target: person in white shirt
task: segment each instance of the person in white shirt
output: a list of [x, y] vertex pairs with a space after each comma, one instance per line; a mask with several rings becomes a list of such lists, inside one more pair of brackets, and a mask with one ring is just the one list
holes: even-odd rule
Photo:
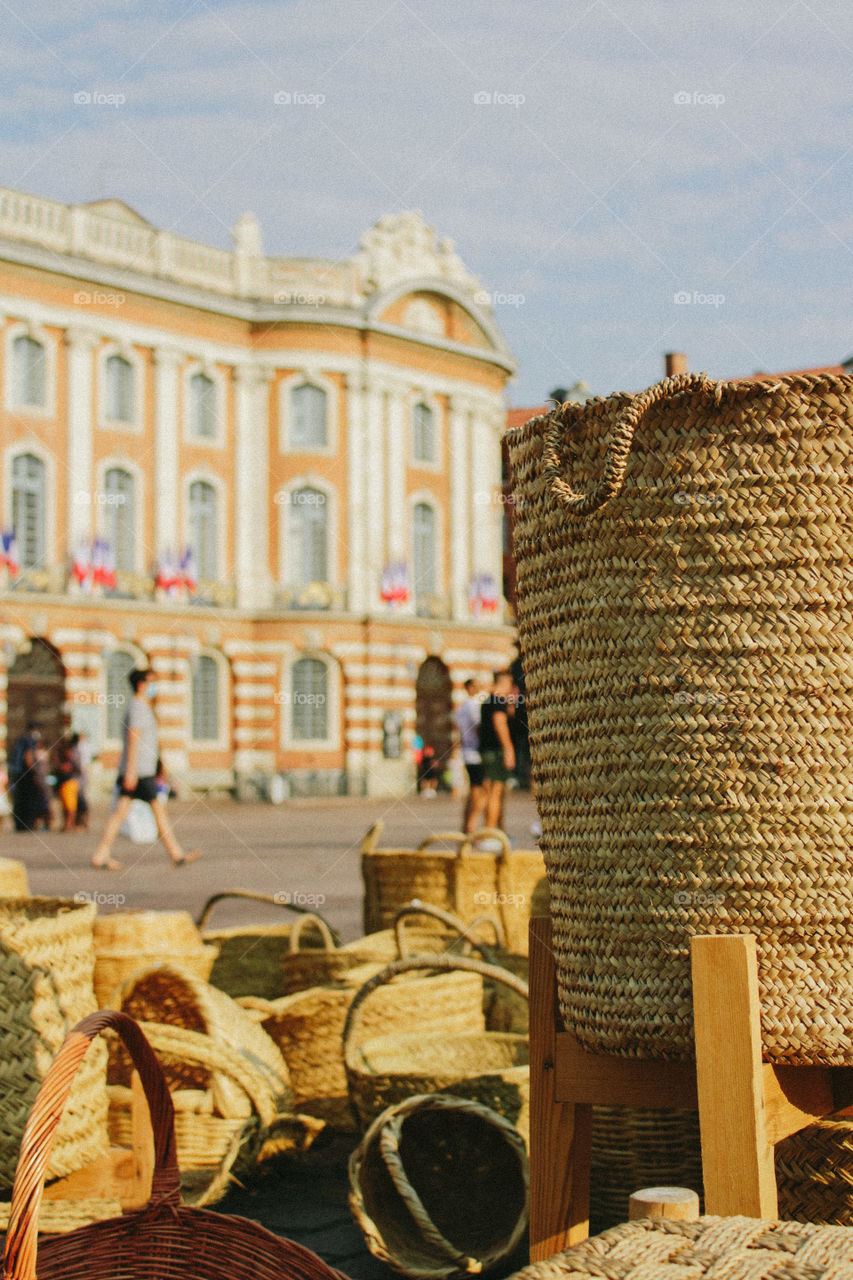
[[481, 709], [484, 692], [475, 677], [465, 681], [466, 698], [456, 710], [454, 717], [459, 736], [463, 760], [469, 781], [469, 788], [463, 809], [462, 828], [465, 833], [473, 833], [480, 824], [486, 809], [488, 792], [479, 747], [479, 732]]

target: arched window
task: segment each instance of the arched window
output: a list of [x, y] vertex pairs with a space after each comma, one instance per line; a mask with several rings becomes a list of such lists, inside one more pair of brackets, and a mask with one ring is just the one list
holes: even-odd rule
[[45, 463], [30, 452], [15, 456], [12, 465], [12, 526], [15, 534], [20, 565], [23, 569], [43, 567], [45, 560], [46, 550], [45, 541], [46, 497]]
[[104, 530], [117, 570], [132, 573], [135, 568], [135, 485], [133, 476], [124, 469], [116, 467], [106, 471], [104, 482]]
[[134, 369], [131, 363], [121, 355], [113, 354], [108, 357], [105, 363], [105, 415], [108, 421], [127, 423], [134, 423], [135, 399], [135, 384]]
[[192, 738], [196, 741], [210, 741], [219, 739], [219, 666], [215, 659], [202, 654], [196, 661], [193, 668], [191, 686], [191, 714]]
[[18, 335], [12, 345], [12, 383], [14, 404], [22, 406], [44, 407], [46, 403], [46, 353], [43, 345], [29, 335]]
[[108, 657], [106, 667], [107, 704], [106, 729], [106, 737], [114, 741], [122, 739], [124, 718], [132, 692], [128, 682], [128, 676], [137, 664], [132, 654], [121, 650], [113, 650]]
[[414, 406], [412, 413], [412, 437], [413, 457], [416, 462], [434, 463], [436, 459], [436, 447], [434, 414], [430, 407], [421, 401]]
[[327, 421], [327, 394], [320, 388], [308, 383], [304, 383], [291, 389], [290, 402], [289, 443], [291, 448], [308, 450], [325, 448], [328, 442]]
[[216, 386], [213, 380], [201, 371], [193, 375], [189, 384], [189, 415], [190, 435], [195, 438], [211, 439], [217, 436], [217, 407]]
[[310, 486], [305, 486], [290, 492], [287, 547], [286, 551], [289, 579], [292, 585], [306, 585], [313, 582], [327, 582], [329, 577], [328, 532], [328, 506], [325, 492]]
[[429, 504], [422, 502], [415, 505], [413, 515], [412, 549], [413, 583], [415, 598], [437, 593], [436, 521], [435, 511]]
[[318, 659], [304, 658], [294, 663], [291, 672], [291, 737], [294, 742], [323, 741], [328, 738], [328, 670], [326, 664]]
[[198, 480], [190, 484], [189, 497], [189, 540], [194, 553], [197, 576], [201, 580], [214, 580], [218, 577], [217, 524], [217, 497], [215, 489], [210, 483]]

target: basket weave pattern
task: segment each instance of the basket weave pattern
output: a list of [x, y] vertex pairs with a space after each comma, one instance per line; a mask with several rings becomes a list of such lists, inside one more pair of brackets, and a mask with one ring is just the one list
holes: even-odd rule
[[584, 1045], [593, 1050], [649, 1057], [692, 1057], [688, 942], [694, 933], [749, 932], [757, 934], [765, 1054], [779, 1062], [840, 1064], [853, 1056], [852, 928], [848, 853], [853, 794], [850, 697], [853, 673], [853, 379], [789, 376], [774, 384], [712, 382], [697, 374], [665, 380], [639, 397], [620, 395], [562, 408], [511, 433], [520, 635], [528, 692], [531, 751], [550, 885], [562, 1012]]

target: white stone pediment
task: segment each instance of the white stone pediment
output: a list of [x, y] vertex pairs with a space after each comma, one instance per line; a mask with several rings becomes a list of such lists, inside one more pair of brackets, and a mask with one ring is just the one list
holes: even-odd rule
[[429, 277], [451, 281], [464, 290], [474, 292], [479, 286], [479, 281], [467, 270], [448, 239], [439, 241], [434, 229], [425, 223], [419, 212], [408, 211], [385, 216], [361, 238], [359, 251], [355, 256], [365, 293], [384, 292], [405, 280]]

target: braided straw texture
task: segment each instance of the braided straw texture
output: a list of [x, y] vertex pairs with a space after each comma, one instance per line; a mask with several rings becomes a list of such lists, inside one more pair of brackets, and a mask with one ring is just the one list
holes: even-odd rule
[[757, 934], [765, 1054], [776, 1062], [840, 1064], [853, 1056], [853, 983], [849, 843], [853, 788], [851, 687], [853, 678], [853, 380], [841, 377], [788, 377], [774, 384], [714, 383], [697, 374], [665, 380], [637, 398], [621, 395], [563, 407], [510, 433], [520, 636], [527, 686], [532, 761], [549, 877], [562, 1012], [585, 1047], [624, 1055], [687, 1058], [693, 1055], [688, 945], [691, 933], [748, 932]]
[[781, 1141], [775, 1148], [775, 1162], [780, 1216], [797, 1220], [853, 1227], [853, 1116], [836, 1115], [824, 1118]]
[[160, 964], [175, 963], [206, 982], [217, 954], [215, 947], [204, 945], [190, 914], [184, 911], [162, 912], [141, 910], [128, 912], [116, 912], [96, 917], [94, 924], [95, 968], [94, 977], [95, 996], [99, 1007], [110, 1007], [116, 989], [141, 970]]
[[705, 1277], [721, 1280], [848, 1280], [853, 1273], [853, 1232], [839, 1227], [768, 1221], [737, 1217], [707, 1217], [691, 1222], [649, 1218], [622, 1225], [515, 1273], [511, 1280], [701, 1280]]
[[[95, 906], [50, 898], [0, 898], [0, 1187], [11, 1188], [20, 1139], [40, 1085], [69, 1029], [81, 1018], [94, 1010], [92, 924]], [[106, 1046], [101, 1042], [86, 1059], [78, 1075], [56, 1137], [48, 1172], [51, 1178], [66, 1175], [90, 1163], [107, 1150]]]
[[350, 1208], [372, 1254], [412, 1280], [448, 1280], [489, 1270], [511, 1255], [526, 1229], [528, 1214], [528, 1168], [524, 1141], [504, 1118], [475, 1102], [439, 1094], [413, 1097], [387, 1110], [373, 1122], [349, 1162]]

